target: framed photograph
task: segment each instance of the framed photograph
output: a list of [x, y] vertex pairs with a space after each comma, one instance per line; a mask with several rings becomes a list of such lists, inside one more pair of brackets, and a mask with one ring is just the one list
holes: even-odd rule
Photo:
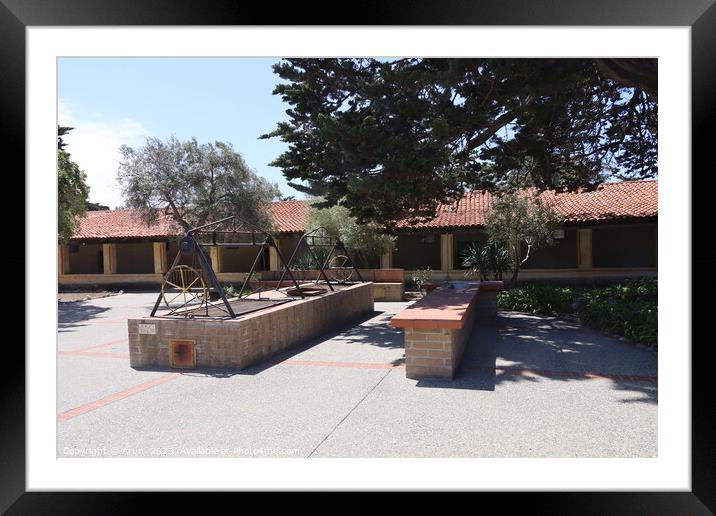
[[[702, 188], [692, 189], [692, 167], [706, 168], [706, 135], [715, 115], [716, 6], [712, 0], [590, 2], [579, 0], [396, 4], [369, 2], [349, 22], [317, 24], [313, 11], [300, 6], [247, 8], [219, 1], [160, 3], [0, 0], [3, 113], [9, 131], [2, 144], [26, 173], [25, 353], [9, 343], [3, 411], [0, 510], [9, 514], [119, 512], [135, 507], [141, 491], [515, 491], [524, 505], [548, 513], [711, 514], [716, 510], [713, 440], [705, 346], [692, 346], [692, 323], [704, 319], [705, 304], [692, 303], [692, 225], [706, 219], [690, 215]], [[356, 259], [340, 242], [341, 252], [313, 259], [327, 267], [290, 266], [307, 230], [301, 193], [323, 183], [327, 195], [331, 174], [313, 180], [278, 172], [294, 167], [316, 143], [286, 128], [304, 114], [307, 125], [318, 116], [288, 84], [314, 84], [298, 73], [306, 67], [286, 60], [372, 57], [362, 74], [396, 58], [484, 58], [511, 64], [546, 58], [616, 62], [608, 77], [634, 86], [645, 101], [626, 116], [652, 130], [650, 141], [606, 129], [589, 150], [604, 149], [602, 136], [628, 142], [608, 149], [617, 161], [640, 145], [652, 146], [639, 156], [658, 164], [661, 195], [655, 183], [626, 194], [591, 192], [564, 205], [560, 224], [544, 224], [545, 235], [558, 242], [551, 254], [538, 249], [520, 274], [527, 280], [623, 277], [654, 279], [653, 292], [640, 293], [656, 303], [657, 264], [668, 273], [660, 277], [658, 369], [656, 347], [621, 350], [635, 367], [622, 369], [606, 353], [625, 345], [626, 337], [586, 330], [553, 316], [515, 321], [511, 356], [490, 356], [490, 372], [476, 361], [474, 377], [454, 377], [463, 349], [451, 318], [443, 328], [430, 328], [449, 308], [425, 301], [475, 295], [470, 282], [479, 281], [486, 303], [474, 312], [496, 311], [497, 286], [486, 266], [461, 267], [464, 246], [478, 226], [464, 210], [477, 210], [478, 200], [445, 215], [444, 225], [397, 240], [397, 250]], [[143, 227], [128, 215], [151, 182], [114, 184], [117, 166], [136, 179], [140, 152], [150, 151], [152, 140], [167, 153], [217, 160], [277, 183], [272, 228], [254, 261], [238, 244], [200, 249], [194, 264], [182, 250], [199, 223], [162, 197]], [[339, 336], [352, 351], [345, 356], [302, 347], [306, 354], [285, 356], [275, 351], [301, 327], [298, 315], [277, 315], [251, 335], [265, 344], [260, 353], [233, 356], [225, 336], [233, 330], [222, 304], [257, 287], [245, 277], [262, 274], [256, 318], [300, 304], [274, 300], [283, 279], [319, 286], [300, 306], [319, 305], [322, 294], [375, 284], [372, 295], [389, 296], [407, 285], [394, 271], [416, 269], [416, 249], [430, 249], [430, 281], [443, 283], [421, 300], [434, 316], [394, 311], [366, 325], [385, 324], [365, 338], [350, 332]], [[87, 167], [107, 171], [92, 178], [83, 225], [63, 238], [56, 176], [64, 147]], [[139, 294], [123, 304], [89, 303], [71, 288], [73, 281], [119, 291], [127, 280]], [[350, 207], [368, 220], [391, 211], [391, 202], [372, 196]], [[414, 175], [384, 190], [386, 199], [427, 191]], [[230, 103], [233, 80], [237, 97], [276, 88], [271, 112], [258, 102]], [[189, 329], [200, 309], [224, 310], [217, 325], [201, 320], [201, 334]], [[486, 422], [458, 417], [478, 402], [495, 417]], [[494, 145], [486, 155], [499, 167], [514, 168], [514, 154], [502, 155]], [[624, 61], [659, 63], [653, 74], [618, 67]], [[515, 128], [506, 124], [490, 145], [515, 140]], [[545, 135], [525, 132], [520, 143], [526, 150]], [[171, 316], [191, 311], [192, 317], [147, 319], [161, 307]], [[249, 398], [277, 409], [262, 421], [262, 408], [246, 405]], [[386, 139], [375, 138], [361, 159], [386, 146]], [[68, 298], [75, 306], [57, 302], [63, 275]], [[533, 355], [522, 346], [540, 339], [547, 343]], [[491, 421], [507, 426], [510, 438], [501, 438]], [[584, 214], [597, 203], [605, 205], [593, 220]], [[630, 244], [645, 249], [643, 255], [619, 251]], [[379, 168], [350, 181], [376, 180]], [[351, 273], [350, 280], [331, 282], [338, 270]], [[627, 105], [614, 89], [609, 106]], [[569, 299], [573, 311], [589, 298]], [[455, 129], [435, 125], [425, 135]], [[434, 379], [443, 369], [454, 383]], [[434, 92], [452, 80], [441, 75]], [[564, 168], [549, 177], [573, 177]], [[367, 117], [360, 134], [370, 140]], [[176, 307], [186, 297], [199, 305]], [[236, 324], [236, 342], [246, 334]], [[604, 255], [605, 268], [591, 259]], [[630, 200], [611, 204], [621, 194]]]

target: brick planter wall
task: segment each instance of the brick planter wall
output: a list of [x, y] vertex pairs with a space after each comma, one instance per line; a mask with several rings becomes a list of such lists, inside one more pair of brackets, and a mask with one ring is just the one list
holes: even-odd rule
[[481, 283], [478, 294], [474, 302], [475, 316], [476, 321], [482, 325], [492, 325], [497, 323], [497, 295], [503, 288], [503, 282], [491, 282], [487, 281]]
[[497, 294], [502, 288], [502, 282], [482, 282], [478, 285], [458, 291], [443, 288], [439, 288], [410, 307], [395, 316], [391, 321], [391, 326], [404, 328], [404, 333], [406, 365], [406, 376], [413, 379], [430, 378], [453, 378], [458, 367], [475, 324], [490, 325], [496, 323], [497, 307]]
[[404, 296], [404, 283], [400, 282], [401, 283], [374, 283], [374, 297], [375, 301], [397, 302], [403, 300]]
[[297, 300], [232, 319], [221, 320], [148, 317], [128, 319], [130, 365], [135, 368], [170, 368], [170, 340], [177, 339], [195, 341], [196, 368], [242, 369], [346, 324], [373, 311], [373, 283], [367, 282], [320, 296]]
[[478, 304], [473, 302], [467, 310], [462, 329], [424, 329], [406, 328], [404, 337], [406, 362], [406, 378], [419, 379], [425, 377], [453, 378], [464, 352], [478, 314], [476, 309]]

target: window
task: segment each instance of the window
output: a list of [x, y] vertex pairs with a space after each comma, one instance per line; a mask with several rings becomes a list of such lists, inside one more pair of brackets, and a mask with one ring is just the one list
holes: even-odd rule
[[78, 253], [80, 249], [80, 248], [79, 244], [69, 244], [69, 252], [72, 253]]

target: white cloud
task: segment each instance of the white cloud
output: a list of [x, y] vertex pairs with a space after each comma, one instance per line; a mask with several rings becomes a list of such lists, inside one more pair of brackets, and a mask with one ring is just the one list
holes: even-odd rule
[[63, 140], [68, 144], [67, 150], [71, 157], [87, 175], [87, 181], [90, 187], [89, 200], [115, 208], [122, 206], [121, 192], [116, 179], [118, 165], [120, 158], [119, 147], [124, 144], [131, 146], [141, 146], [149, 132], [140, 122], [130, 118], [108, 119], [99, 113], [80, 113], [78, 108], [60, 100], [58, 107], [58, 121], [59, 125], [75, 127]]

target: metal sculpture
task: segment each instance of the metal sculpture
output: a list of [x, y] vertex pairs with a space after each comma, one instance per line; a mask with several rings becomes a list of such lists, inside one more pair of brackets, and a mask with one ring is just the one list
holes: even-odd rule
[[179, 310], [189, 314], [202, 308], [209, 298], [209, 290], [200, 272], [190, 266], [184, 265], [174, 265], [165, 276], [161, 286], [161, 297], [165, 304], [168, 310], [168, 315], [175, 314]]
[[[363, 282], [363, 278], [351, 259], [350, 254], [341, 240], [329, 234], [325, 228], [320, 227], [304, 233], [299, 240], [290, 258], [288, 263], [279, 280], [276, 290], [280, 289], [287, 272], [290, 274], [291, 267], [301, 251], [305, 249], [311, 259], [316, 265], [319, 275], [315, 282], [316, 285], [323, 279], [331, 291], [335, 290], [332, 284], [349, 283], [355, 274], [359, 282]], [[323, 261], [319, 260], [314, 248], [331, 248]], [[335, 254], [338, 250], [343, 254]], [[333, 277], [330, 279], [326, 271]]]
[[351, 265], [351, 261], [349, 257], [345, 255], [334, 255], [327, 264], [327, 269], [335, 281], [345, 283], [349, 282], [353, 276], [354, 269]]
[[[258, 248], [258, 252], [244, 281], [237, 297], [246, 300], [243, 295], [258, 265], [265, 257], [266, 250], [272, 247], [276, 250], [280, 261], [284, 266], [284, 274], [288, 273], [300, 296], [304, 297], [300, 292], [300, 287], [284, 259], [272, 235], [253, 224], [236, 216], [231, 216], [196, 228], [190, 229], [179, 243], [179, 250], [172, 265], [164, 276], [159, 295], [151, 312], [150, 316], [154, 317], [163, 300], [167, 310], [164, 316], [209, 317], [209, 311], [218, 311], [232, 318], [236, 315], [216, 275], [203, 247], [217, 247], [234, 248], [251, 247]], [[235, 226], [225, 230], [219, 230], [220, 225], [233, 222]], [[254, 310], [245, 310], [241, 313], [246, 313]]]

